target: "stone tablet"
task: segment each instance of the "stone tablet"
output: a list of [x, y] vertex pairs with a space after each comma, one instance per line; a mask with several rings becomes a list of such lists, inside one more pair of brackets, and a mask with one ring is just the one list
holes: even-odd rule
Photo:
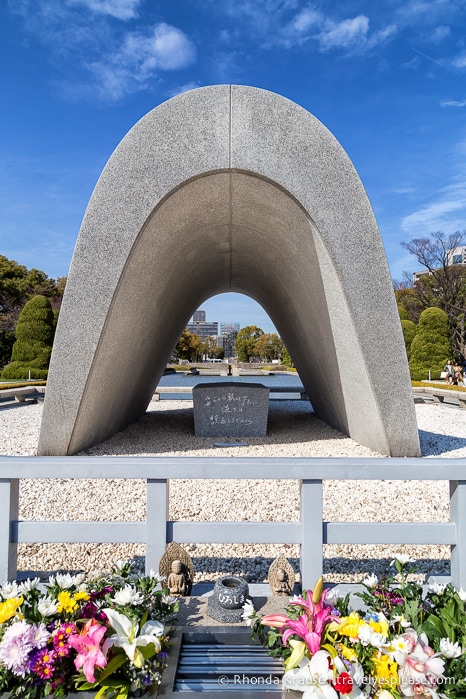
[[269, 398], [269, 389], [260, 383], [223, 382], [221, 383], [205, 383], [194, 386], [193, 393], [195, 436], [204, 437], [266, 437], [267, 425]]

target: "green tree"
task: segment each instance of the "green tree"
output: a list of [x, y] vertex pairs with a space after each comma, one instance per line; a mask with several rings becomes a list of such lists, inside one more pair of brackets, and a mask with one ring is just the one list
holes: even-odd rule
[[276, 333], [268, 333], [260, 336], [255, 343], [255, 353], [260, 359], [269, 362], [280, 358], [283, 345], [282, 341]]
[[21, 310], [28, 300], [38, 295], [46, 296], [51, 300], [52, 306], [55, 310], [59, 309], [66, 282], [66, 277], [60, 278], [56, 281], [48, 278], [46, 274], [40, 270], [34, 269], [29, 270], [24, 266], [0, 254], [0, 367], [4, 365], [10, 360], [15, 330]]
[[424, 301], [419, 297], [418, 290], [413, 287], [413, 283], [407, 278], [403, 286], [395, 289], [395, 295], [401, 320], [407, 319], [412, 321], [416, 324], [418, 323], [420, 314], [424, 309], [434, 304], [423, 305]]
[[411, 345], [414, 338], [417, 332], [417, 325], [410, 320], [406, 319], [402, 319], [401, 322], [404, 339], [408, 361], [411, 354]]
[[449, 324], [447, 314], [439, 308], [432, 307], [424, 310], [421, 314], [416, 334], [411, 343], [409, 365], [412, 379], [417, 381], [429, 378], [429, 369], [434, 377], [439, 378], [446, 361], [451, 355], [451, 341]]
[[208, 358], [223, 359], [224, 355], [224, 348], [217, 345], [217, 339], [212, 336], [208, 336], [202, 344], [201, 349], [202, 355]]
[[11, 362], [2, 372], [2, 379], [27, 379], [30, 373], [32, 378], [46, 378], [48, 371], [55, 329], [54, 313], [49, 299], [39, 294], [27, 302], [20, 314], [15, 334], [16, 338], [12, 351]]
[[182, 333], [174, 349], [173, 353], [175, 357], [192, 362], [201, 361], [202, 359], [202, 338], [198, 335], [192, 333], [186, 328]]
[[292, 368], [294, 368], [294, 364], [288, 351], [285, 345], [284, 344], [282, 351], [281, 359], [282, 365]]
[[249, 362], [252, 357], [257, 356], [255, 346], [258, 339], [264, 334], [263, 330], [255, 326], [247, 326], [239, 331], [235, 343], [235, 350], [237, 354], [239, 362]]

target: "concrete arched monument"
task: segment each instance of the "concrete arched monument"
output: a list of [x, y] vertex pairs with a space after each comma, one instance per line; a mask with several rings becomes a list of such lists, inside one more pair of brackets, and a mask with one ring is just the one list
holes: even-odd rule
[[384, 249], [370, 203], [352, 163], [332, 134], [310, 113], [279, 95], [247, 86], [219, 85], [186, 92], [160, 105], [139, 121], [120, 143], [104, 169], [88, 205], [73, 256], [53, 349], [40, 435], [39, 454], [68, 455], [102, 441], [143, 415], [179, 336], [194, 311], [212, 295], [232, 291], [247, 294], [259, 302], [269, 314], [289, 350], [318, 417], [375, 451], [394, 456], [419, 456], [419, 443], [405, 350]]

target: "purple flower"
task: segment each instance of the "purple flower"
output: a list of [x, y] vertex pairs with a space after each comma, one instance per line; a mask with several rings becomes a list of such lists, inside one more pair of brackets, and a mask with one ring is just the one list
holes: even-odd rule
[[54, 670], [54, 663], [56, 656], [55, 651], [44, 648], [36, 652], [31, 659], [30, 664], [30, 668], [39, 678], [47, 680], [53, 676]]
[[34, 649], [35, 627], [31, 626], [25, 621], [19, 621], [14, 623], [6, 630], [0, 645], [0, 661], [16, 675], [24, 677], [29, 671], [29, 655]]

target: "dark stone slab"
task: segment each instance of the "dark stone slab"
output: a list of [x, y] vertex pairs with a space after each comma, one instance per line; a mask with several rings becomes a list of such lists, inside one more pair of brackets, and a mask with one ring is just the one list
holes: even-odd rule
[[269, 400], [269, 388], [257, 383], [224, 382], [226, 383], [213, 383], [199, 384], [193, 387], [193, 398], [195, 435], [201, 437], [266, 437]]

